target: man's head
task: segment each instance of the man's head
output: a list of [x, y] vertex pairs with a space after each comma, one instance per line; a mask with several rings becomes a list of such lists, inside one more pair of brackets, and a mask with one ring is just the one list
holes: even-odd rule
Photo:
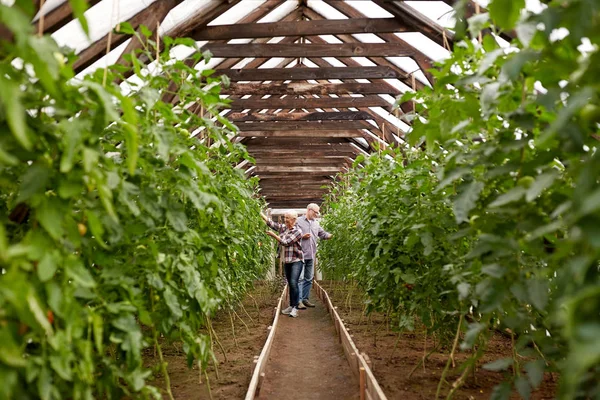
[[317, 218], [320, 214], [319, 215], [320, 208], [317, 204], [313, 203], [311, 203], [307, 205], [306, 218], [311, 220]]
[[288, 228], [292, 228], [296, 223], [296, 221], [298, 216], [296, 212], [297, 211], [290, 210], [285, 212], [284, 216], [285, 224]]

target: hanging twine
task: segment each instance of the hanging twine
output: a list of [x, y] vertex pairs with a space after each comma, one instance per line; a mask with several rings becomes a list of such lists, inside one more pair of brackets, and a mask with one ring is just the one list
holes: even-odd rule
[[[475, 3], [475, 10], [476, 14], [480, 14], [480, 6], [478, 2], [476, 0]], [[478, 34], [478, 39], [480, 45], [482, 42], [482, 33], [481, 30]]]
[[[120, 17], [118, 13], [120, 12], [119, 1], [121, 0], [113, 0], [110, 24], [110, 28], [108, 33], [108, 37], [105, 56], [105, 65], [103, 77], [103, 84], [102, 82], [103, 87], [106, 87], [107, 76], [108, 70], [108, 57], [107, 57], [110, 52], [113, 32], [113, 19], [115, 12], [115, 8], [117, 11], [117, 21], [119, 21]], [[120, 30], [120, 21], [115, 29]]]
[[442, 32], [443, 34], [443, 44], [445, 49], [449, 51], [450, 51], [450, 45], [446, 35], [446, 31], [444, 28]]
[[40, 3], [40, 15], [38, 25], [38, 36], [43, 36], [44, 30], [45, 14], [44, 14], [42, 9], [44, 5], [45, 1], [46, 0], [41, 0]]
[[157, 21], [156, 28], [156, 52], [157, 70], [158, 68], [159, 59], [160, 53], [160, 39], [159, 35], [160, 21]]

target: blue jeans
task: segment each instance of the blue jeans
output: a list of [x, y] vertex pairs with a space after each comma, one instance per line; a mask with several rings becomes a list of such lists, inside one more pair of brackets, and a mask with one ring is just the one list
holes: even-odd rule
[[291, 263], [285, 263], [284, 267], [285, 273], [289, 288], [290, 302], [290, 307], [297, 307], [300, 300], [298, 281], [303, 265], [302, 261], [299, 261]]
[[314, 275], [314, 259], [304, 259], [304, 265], [303, 272], [300, 276], [299, 283], [300, 296], [300, 300], [308, 300], [312, 286]]

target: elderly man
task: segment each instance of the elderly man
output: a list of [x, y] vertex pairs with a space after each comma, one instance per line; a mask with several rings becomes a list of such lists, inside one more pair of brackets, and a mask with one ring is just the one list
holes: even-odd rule
[[302, 231], [302, 245], [304, 260], [303, 271], [299, 279], [300, 300], [298, 304], [298, 309], [304, 309], [307, 307], [315, 307], [315, 305], [309, 301], [309, 297], [314, 275], [314, 261], [316, 256], [317, 246], [317, 238], [327, 240], [332, 238], [332, 234], [325, 232], [316, 219], [319, 215], [320, 208], [316, 203], [312, 203], [307, 206], [306, 214], [298, 219], [297, 225]]
[[261, 216], [269, 227], [276, 231], [281, 235], [278, 235], [271, 231], [267, 231], [268, 235], [274, 238], [283, 246], [284, 252], [284, 265], [285, 273], [289, 288], [290, 306], [281, 312], [292, 317], [297, 317], [299, 300], [300, 300], [298, 281], [303, 264], [303, 253], [301, 245], [302, 232], [296, 225], [298, 217], [296, 211], [287, 211], [284, 216], [285, 224], [279, 224], [269, 219], [261, 212]]

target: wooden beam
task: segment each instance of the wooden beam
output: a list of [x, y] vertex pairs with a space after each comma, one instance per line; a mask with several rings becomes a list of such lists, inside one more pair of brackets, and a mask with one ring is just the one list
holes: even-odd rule
[[308, 121], [292, 122], [282, 121], [280, 122], [246, 122], [237, 124], [238, 129], [243, 132], [260, 131], [294, 131], [311, 130], [342, 131], [364, 129], [363, 121]]
[[215, 44], [209, 43], [202, 46], [201, 51], [210, 51], [214, 57], [222, 57], [226, 58], [235, 57], [265, 57], [269, 58], [274, 57], [367, 57], [371, 56], [388, 57], [409, 57], [414, 55], [414, 50], [410, 47], [404, 46], [397, 43], [392, 44], [388, 43], [362, 43], [325, 44], [305, 44], [301, 43], [285, 44], [256, 43], [240, 44]]
[[406, 31], [406, 26], [402, 24], [394, 18], [363, 18], [361, 19], [314, 21], [298, 21], [290, 23], [278, 21], [278, 22], [254, 24], [239, 24], [210, 26], [196, 31], [192, 37], [196, 40], [227, 40], [239, 38], [257, 38], [287, 36], [322, 35], [331, 35], [339, 33], [358, 33], [399, 32]]
[[267, 84], [259, 83], [232, 83], [229, 88], [225, 88], [221, 90], [221, 94], [231, 95], [301, 95], [360, 94], [364, 95], [369, 94], [388, 94], [396, 96], [403, 92], [383, 81], [377, 80], [369, 83], [337, 83], [315, 84], [304, 82], [293, 82], [285, 84], [277, 84], [271, 83]]
[[400, 75], [390, 67], [352, 67], [344, 68], [332, 67], [330, 68], [273, 68], [251, 69], [217, 69], [215, 73], [216, 76], [223, 74], [228, 76], [231, 81], [262, 81], [273, 80], [277, 81], [294, 80], [338, 79], [388, 79], [398, 78]]
[[270, 138], [244, 138], [242, 143], [249, 147], [254, 146], [279, 146], [284, 145], [307, 146], [329, 144], [343, 144], [348, 145], [349, 141], [344, 138], [310, 138], [308, 141], [306, 138], [298, 137], [285, 138], [281, 137], [272, 137]]
[[346, 111], [344, 112], [311, 112], [307, 113], [303, 112], [265, 114], [257, 113], [231, 113], [226, 117], [233, 122], [258, 121], [348, 121], [369, 120], [374, 118], [371, 115], [365, 112]]
[[[67, 24], [73, 19], [72, 8], [69, 1], [64, 2], [44, 15], [44, 23], [43, 30], [45, 34], [49, 34], [53, 33]], [[88, 10], [101, 1], [102, 0], [88, 0]], [[35, 32], [38, 32], [40, 19], [38, 17], [32, 24], [34, 27]]]
[[362, 107], [382, 107], [391, 112], [393, 105], [379, 96], [371, 95], [364, 97], [352, 97], [336, 98], [330, 97], [297, 99], [288, 97], [284, 98], [254, 99], [242, 99], [234, 100], [227, 107], [234, 110], [247, 109], [281, 109], [308, 108], [312, 109], [319, 108], [337, 108], [341, 107], [346, 108], [353, 107], [357, 108]]
[[244, 131], [237, 134], [241, 137], [264, 137], [268, 138], [275, 137], [290, 137], [313, 138], [341, 138], [364, 137], [364, 132], [359, 131], [337, 130], [333, 131], [329, 130], [320, 130], [301, 130], [279, 131]]
[[342, 167], [328, 167], [306, 166], [256, 166], [256, 174], [267, 173], [316, 173], [333, 174], [346, 170]]
[[[73, 67], [74, 71], [78, 73], [84, 70], [105, 55], [110, 35], [110, 48], [113, 49], [127, 40], [129, 35], [116, 33], [112, 35], [107, 34], [102, 38], [92, 44], [78, 54], [78, 59], [74, 62]], [[156, 1], [150, 4], [127, 21], [134, 29], [138, 28], [142, 24], [147, 25], [148, 21], [152, 21], [154, 15], [165, 15], [177, 3], [169, 0], [170, 1]]]
[[[414, 31], [421, 33], [442, 47], [453, 49], [454, 33], [444, 28], [404, 2], [398, 1], [391, 2], [388, 0], [372, 0], [378, 5], [393, 15], [403, 24], [407, 26]], [[446, 39], [444, 42], [444, 35]]]
[[[433, 75], [428, 70], [433, 68], [433, 64], [432, 60], [418, 49], [415, 48], [415, 53], [413, 57], [430, 83], [433, 84], [434, 80]], [[325, 0], [326, 3], [350, 18], [364, 18], [365, 15], [355, 8], [345, 2], [341, 2], [333, 0]], [[393, 33], [384, 33], [382, 32], [377, 35], [389, 43], [398, 43], [413, 47], [413, 46]], [[342, 41], [347, 42], [348, 40], [353, 41], [357, 39], [349, 35], [338, 36]], [[410, 86], [410, 82], [403, 81]], [[374, 59], [373, 61], [377, 63]]]

